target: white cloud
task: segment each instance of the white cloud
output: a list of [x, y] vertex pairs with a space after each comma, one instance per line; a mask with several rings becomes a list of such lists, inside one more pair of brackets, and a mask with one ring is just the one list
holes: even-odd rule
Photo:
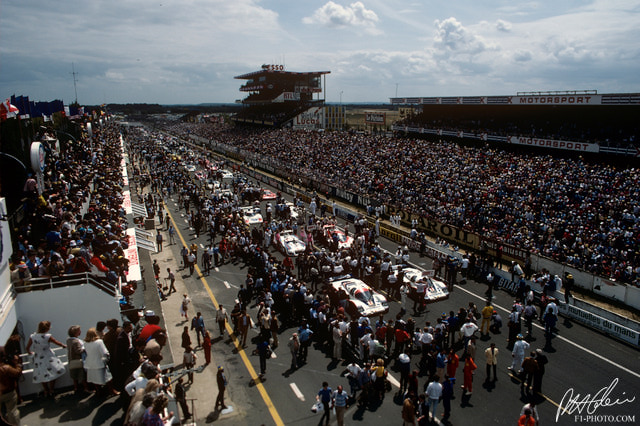
[[486, 50], [495, 48], [495, 46], [489, 44], [480, 36], [475, 34], [466, 28], [453, 16], [442, 21], [438, 20], [435, 21], [436, 31], [435, 41], [436, 45], [440, 45], [451, 51], [462, 52], [476, 54]]
[[117, 71], [109, 70], [105, 72], [105, 76], [107, 80], [118, 82], [122, 82], [126, 81], [126, 78], [123, 72]]
[[363, 3], [359, 1], [352, 3], [348, 6], [344, 6], [330, 1], [320, 8], [316, 10], [312, 16], [303, 18], [304, 24], [318, 24], [331, 27], [374, 27], [379, 19], [375, 12], [366, 8]]
[[511, 31], [512, 25], [510, 22], [505, 21], [501, 19], [498, 19], [496, 22], [496, 28], [500, 31], [507, 32]]
[[419, 0], [326, 0], [288, 2], [280, 0], [137, 0], [133, 2], [114, 2], [110, 0], [65, 0], [65, 9], [55, 2], [3, 1], [0, 16], [0, 39], [12, 40], [26, 28], [40, 28], [43, 22], [56, 22], [45, 32], [33, 32], [18, 42], [0, 43], [0, 85], [9, 93], [25, 94], [35, 99], [75, 98], [71, 69], [72, 61], [78, 74], [78, 98], [88, 104], [107, 102], [193, 103], [233, 101], [245, 95], [238, 90], [242, 82], [232, 77], [257, 70], [262, 63], [284, 63], [289, 71], [331, 70], [326, 79], [328, 101], [338, 101], [341, 90], [345, 101], [385, 101], [398, 90], [398, 96], [436, 96], [510, 94], [523, 90], [596, 88], [601, 92], [640, 92], [639, 0], [604, 0], [545, 2], [534, 0], [516, 5], [506, 0], [492, 0], [492, 7], [476, 2], [427, 2]]

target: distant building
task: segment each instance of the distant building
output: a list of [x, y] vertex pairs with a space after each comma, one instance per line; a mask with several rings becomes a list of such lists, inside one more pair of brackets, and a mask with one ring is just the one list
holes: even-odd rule
[[233, 119], [236, 123], [253, 124], [274, 127], [289, 127], [297, 129], [315, 130], [324, 129], [343, 129], [345, 122], [345, 109], [341, 106], [326, 106], [322, 86], [323, 77], [331, 71], [297, 72], [284, 71], [284, 65], [262, 65], [261, 70], [237, 76], [234, 79], [248, 80], [239, 90], [250, 94], [241, 101], [243, 108]]

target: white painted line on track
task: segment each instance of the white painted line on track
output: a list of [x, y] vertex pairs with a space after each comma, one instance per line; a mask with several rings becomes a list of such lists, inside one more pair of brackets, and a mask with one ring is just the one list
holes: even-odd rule
[[[633, 376], [640, 378], [640, 373], [635, 372], [621, 365], [616, 363], [605, 357], [582, 346], [562, 336], [556, 334], [554, 337], [563, 341], [601, 360], [606, 362], [615, 367], [620, 369]], [[461, 290], [482, 300], [486, 300], [486, 298], [472, 292], [457, 285], [454, 286]], [[505, 312], [510, 313], [511, 309], [507, 309], [499, 305], [492, 303], [493, 306], [499, 308]], [[544, 328], [538, 324], [534, 323], [534, 326], [539, 329], [544, 330]]]
[[388, 373], [387, 378], [392, 385], [398, 388], [400, 388], [400, 382], [394, 377], [390, 374], [389, 375]]
[[297, 398], [301, 400], [301, 401], [305, 401], [305, 397], [304, 396], [295, 383], [289, 383], [290, 386]]

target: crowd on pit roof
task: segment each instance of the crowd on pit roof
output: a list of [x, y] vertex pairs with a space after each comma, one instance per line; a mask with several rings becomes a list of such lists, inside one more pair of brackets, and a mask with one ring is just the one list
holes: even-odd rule
[[103, 276], [113, 283], [117, 283], [119, 275], [125, 280], [129, 262], [123, 252], [127, 247], [126, 227], [127, 223], [122, 205], [123, 197], [122, 191], [121, 152], [118, 125], [106, 125], [101, 129], [95, 129], [93, 145], [85, 136], [75, 141], [71, 140], [59, 150], [45, 142], [47, 151], [44, 178], [44, 186], [40, 195], [35, 177], [30, 175], [24, 185], [24, 208], [25, 218], [16, 230], [17, 246], [10, 263], [12, 282], [18, 286], [29, 283], [32, 278], [43, 277], [56, 277], [71, 273], [90, 272]]

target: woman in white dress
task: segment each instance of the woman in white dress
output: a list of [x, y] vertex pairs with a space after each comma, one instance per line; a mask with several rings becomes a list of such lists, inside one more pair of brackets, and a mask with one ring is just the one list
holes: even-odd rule
[[[42, 384], [44, 391], [44, 397], [53, 396], [54, 392], [55, 380], [59, 377], [65, 374], [65, 367], [63, 363], [54, 353], [50, 346], [51, 342], [66, 349], [66, 345], [58, 341], [48, 333], [50, 329], [51, 325], [50, 321], [41, 321], [38, 326], [37, 332], [33, 333], [30, 337], [26, 347], [26, 351], [33, 356], [33, 382]], [[30, 350], [33, 346], [33, 351]]]
[[84, 363], [84, 367], [87, 372], [87, 382], [97, 385], [98, 389], [106, 388], [109, 393], [116, 396], [120, 393], [115, 391], [111, 385], [112, 375], [108, 367], [109, 353], [104, 343], [99, 337], [95, 328], [89, 328], [85, 338], [85, 347], [86, 357]]

